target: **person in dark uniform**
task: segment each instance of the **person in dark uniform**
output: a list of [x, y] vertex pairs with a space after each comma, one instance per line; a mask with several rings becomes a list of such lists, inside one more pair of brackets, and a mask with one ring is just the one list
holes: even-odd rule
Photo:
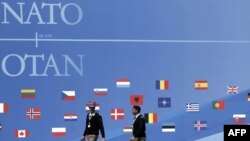
[[87, 114], [86, 121], [86, 125], [85, 130], [82, 137], [82, 140], [87, 139], [85, 140], [92, 141], [97, 141], [99, 134], [99, 130], [101, 133], [102, 137], [102, 141], [105, 141], [105, 133], [103, 124], [102, 117], [100, 114], [95, 111], [96, 103], [94, 101], [90, 101], [88, 105], [90, 110], [91, 111]]
[[129, 140], [132, 141], [146, 141], [146, 128], [145, 121], [144, 117], [140, 114], [141, 109], [140, 106], [134, 105], [136, 106], [133, 106], [132, 110], [132, 114], [136, 117], [134, 117], [133, 128], [133, 137]]

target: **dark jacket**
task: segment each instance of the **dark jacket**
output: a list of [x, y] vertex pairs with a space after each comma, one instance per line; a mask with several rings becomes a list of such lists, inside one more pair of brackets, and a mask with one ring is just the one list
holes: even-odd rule
[[100, 115], [97, 113], [95, 113], [95, 115], [91, 117], [90, 114], [91, 113], [87, 114], [86, 121], [86, 125], [85, 130], [83, 135], [85, 136], [88, 135], [99, 135], [99, 130], [100, 130], [102, 137], [105, 138], [105, 133], [102, 119], [101, 115]]
[[146, 132], [145, 120], [143, 116], [141, 115], [139, 115], [135, 120], [133, 124], [133, 136], [137, 138], [142, 137], [146, 137], [146, 135], [145, 130]]

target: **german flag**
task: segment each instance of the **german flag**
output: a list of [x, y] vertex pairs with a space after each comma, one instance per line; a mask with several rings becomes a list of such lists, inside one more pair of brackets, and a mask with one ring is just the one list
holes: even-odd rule
[[36, 93], [35, 89], [22, 89], [21, 92], [22, 98], [35, 98], [35, 93]]
[[167, 90], [169, 88], [169, 84], [168, 80], [157, 80], [156, 83], [156, 89], [161, 90]]
[[208, 81], [206, 80], [197, 80], [199, 81], [195, 81], [195, 86], [194, 84], [195, 89], [200, 90], [204, 90], [208, 89]]
[[248, 98], [247, 96], [249, 102], [250, 100], [250, 93], [248, 93]]
[[145, 122], [148, 123], [152, 124], [153, 123], [157, 123], [158, 119], [158, 117], [157, 113], [146, 113], [144, 114], [145, 120]]

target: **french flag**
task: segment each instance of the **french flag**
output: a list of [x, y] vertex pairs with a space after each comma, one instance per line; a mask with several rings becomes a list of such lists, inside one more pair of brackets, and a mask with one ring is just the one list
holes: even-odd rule
[[75, 91], [62, 91], [62, 99], [68, 101], [76, 100], [75, 99]]
[[52, 136], [60, 137], [61, 136], [66, 136], [66, 128], [64, 127], [53, 127], [52, 130]]
[[8, 112], [8, 104], [6, 103], [0, 103], [0, 113], [4, 113]]

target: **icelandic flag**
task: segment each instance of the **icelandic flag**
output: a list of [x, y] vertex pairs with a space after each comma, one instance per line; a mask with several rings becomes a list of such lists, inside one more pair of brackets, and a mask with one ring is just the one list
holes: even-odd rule
[[206, 121], [198, 120], [194, 122], [194, 126], [195, 130], [199, 131], [202, 130], [206, 130], [207, 128], [207, 122]]
[[62, 99], [68, 101], [76, 100], [75, 99], [75, 91], [62, 91]]

